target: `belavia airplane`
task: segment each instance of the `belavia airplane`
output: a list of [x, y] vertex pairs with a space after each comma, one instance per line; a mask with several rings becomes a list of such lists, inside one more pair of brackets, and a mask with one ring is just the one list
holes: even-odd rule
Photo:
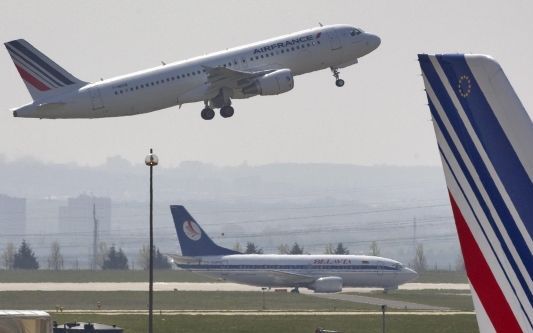
[[280, 287], [293, 288], [296, 292], [300, 286], [322, 293], [341, 292], [343, 287], [374, 287], [386, 290], [396, 289], [399, 285], [417, 278], [417, 273], [394, 260], [374, 256], [356, 255], [293, 255], [271, 254], [245, 254], [229, 249], [218, 246], [210, 238], [183, 206], [173, 205], [171, 209], [181, 250], [181, 256], [171, 256], [178, 267], [197, 273], [238, 283], [263, 287]]
[[456, 54], [432, 55], [421, 54], [419, 59], [450, 199], [466, 270], [471, 286], [478, 324], [481, 332], [533, 332], [533, 284], [532, 280], [533, 268], [533, 125], [531, 120], [499, 64], [489, 56]]
[[96, 118], [125, 116], [146, 113], [186, 103], [204, 102], [201, 118], [208, 120], [215, 116], [214, 109], [220, 109], [220, 115], [225, 118], [233, 116], [232, 99], [241, 99], [256, 96], [276, 95], [290, 91], [294, 87], [293, 76], [329, 68], [333, 71], [337, 87], [345, 84], [339, 77], [339, 69], [356, 64], [359, 58], [375, 50], [380, 45], [380, 38], [349, 25], [331, 25], [318, 27], [214, 53], [137, 72], [92, 83], [85, 82], [75, 77], [24, 40], [20, 39], [4, 43], [33, 100], [31, 103], [12, 110], [15, 117], [41, 118]]

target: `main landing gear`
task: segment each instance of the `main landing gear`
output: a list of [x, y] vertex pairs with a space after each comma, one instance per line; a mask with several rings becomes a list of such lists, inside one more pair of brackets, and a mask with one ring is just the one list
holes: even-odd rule
[[[204, 109], [201, 112], [201, 117], [205, 120], [210, 120], [214, 118], [215, 114], [215, 112], [212, 107], [211, 108], [206, 100]], [[228, 118], [233, 116], [234, 114], [234, 108], [230, 105], [225, 105], [220, 108], [220, 115], [224, 118]]]
[[335, 83], [337, 87], [343, 87], [345, 83], [345, 81], [339, 77], [340, 72], [339, 72], [338, 68], [332, 67], [331, 68], [332, 73], [333, 71], [333, 76], [334, 76], [336, 80]]
[[290, 293], [299, 294], [299, 290], [298, 287], [293, 288], [290, 292]]
[[205, 120], [210, 120], [214, 118], [215, 114], [214, 110], [206, 106], [201, 112], [201, 117]]
[[233, 116], [234, 112], [234, 108], [229, 105], [225, 105], [227, 106], [223, 106], [220, 110], [220, 115], [224, 118], [228, 118]]

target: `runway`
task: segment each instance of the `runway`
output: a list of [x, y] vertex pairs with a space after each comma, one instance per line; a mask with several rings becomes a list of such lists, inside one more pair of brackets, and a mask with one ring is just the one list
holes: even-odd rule
[[[109, 282], [91, 282], [87, 283], [0, 283], [0, 291], [144, 291], [148, 290], [148, 283], [140, 282], [127, 282], [123, 283]], [[241, 284], [220, 282], [214, 283], [196, 283], [164, 282], [156, 282], [154, 285], [154, 291], [251, 291], [260, 292], [262, 288], [255, 286], [250, 286]], [[470, 291], [470, 284], [437, 283], [408, 283], [399, 287], [400, 290], [425, 290], [432, 289], [459, 290]], [[343, 292], [368, 292], [378, 290], [377, 288], [343, 288]], [[300, 288], [300, 293], [313, 293], [313, 291], [304, 288]]]
[[[382, 315], [381, 311], [355, 311], [351, 312], [347, 311], [274, 311], [267, 310], [261, 311], [253, 310], [249, 311], [235, 310], [213, 310], [209, 311], [201, 310], [196, 311], [190, 310], [164, 310], [154, 312], [155, 315], [204, 315], [221, 316], [281, 316], [318, 316], [322, 315], [329, 316], [355, 316]], [[462, 311], [395, 311], [393, 312], [387, 312], [387, 316], [391, 315], [395, 316], [412, 315], [429, 316], [427, 315], [442, 316], [465, 315], [474, 315], [476, 312]], [[145, 315], [149, 313], [145, 310], [107, 310], [103, 311], [87, 310], [68, 310], [61, 313], [74, 314], [84, 314], [115, 315], [126, 315], [130, 314]], [[54, 312], [50, 310], [47, 312]]]

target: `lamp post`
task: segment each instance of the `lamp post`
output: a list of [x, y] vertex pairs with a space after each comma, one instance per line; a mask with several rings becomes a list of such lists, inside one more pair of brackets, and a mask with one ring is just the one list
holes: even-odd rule
[[158, 157], [154, 154], [152, 149], [150, 149], [150, 154], [146, 156], [145, 160], [145, 164], [150, 167], [150, 197], [149, 230], [149, 247], [150, 251], [149, 258], [149, 304], [148, 327], [148, 333], [153, 333], [153, 256], [154, 252], [153, 239], [153, 180], [153, 166], [156, 166], [158, 163]]

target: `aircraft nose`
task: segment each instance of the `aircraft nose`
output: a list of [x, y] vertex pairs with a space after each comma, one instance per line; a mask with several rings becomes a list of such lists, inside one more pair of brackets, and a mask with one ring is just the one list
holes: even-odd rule
[[405, 282], [413, 281], [414, 280], [418, 277], [418, 273], [410, 268], [404, 267], [403, 271], [405, 278]]
[[369, 53], [378, 48], [381, 43], [381, 39], [376, 35], [372, 34], [367, 34], [366, 39], [366, 44], [368, 47], [368, 53]]

